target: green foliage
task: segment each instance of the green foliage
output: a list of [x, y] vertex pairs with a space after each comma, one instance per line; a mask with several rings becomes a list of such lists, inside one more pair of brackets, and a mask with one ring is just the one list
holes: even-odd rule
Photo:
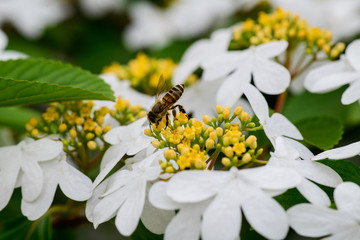
[[40, 118], [40, 114], [36, 111], [28, 108], [10, 107], [6, 108], [0, 108], [0, 125], [10, 127], [19, 131], [25, 132], [25, 125], [29, 120], [31, 117], [35, 117]]
[[113, 93], [110, 88], [103, 80], [87, 71], [81, 69], [70, 65], [55, 61], [42, 59], [30, 59], [24, 59], [5, 61], [0, 61], [0, 106], [8, 106], [26, 104], [30, 104], [59, 101], [92, 99], [103, 100], [114, 100]]
[[304, 141], [308, 143], [321, 149], [326, 150], [331, 148], [338, 143], [342, 136], [343, 132], [343, 126], [341, 122], [337, 118], [326, 116], [319, 116], [317, 117], [313, 117], [305, 118], [295, 123], [296, 126], [302, 134], [304, 138]]
[[136, 240], [149, 240], [147, 239], [156, 240], [161, 240], [163, 239], [163, 235], [158, 235], [151, 232], [147, 229], [146, 228], [141, 221], [140, 221], [138, 226], [134, 233], [130, 236], [131, 239]]
[[340, 160], [322, 160], [318, 162], [320, 162], [328, 166], [338, 173], [344, 181], [350, 181], [360, 185], [360, 167], [353, 163], [348, 161]]

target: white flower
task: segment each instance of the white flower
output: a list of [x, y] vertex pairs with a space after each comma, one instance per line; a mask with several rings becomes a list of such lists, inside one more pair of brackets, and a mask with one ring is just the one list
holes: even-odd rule
[[360, 207], [359, 203], [360, 199], [360, 190], [359, 186], [351, 182], [344, 182], [337, 187], [334, 192], [334, 198], [337, 208], [337, 210], [309, 204], [300, 204], [293, 207], [288, 210], [290, 225], [298, 234], [309, 237], [319, 237], [328, 236], [323, 238], [329, 240], [341, 240], [345, 239], [350, 240], [355, 240], [360, 239]]
[[344, 55], [338, 61], [332, 62], [320, 67], [313, 70], [309, 73], [305, 80], [305, 86], [310, 92], [319, 93], [329, 92], [338, 88], [346, 84], [351, 84], [345, 91], [342, 96], [341, 101], [344, 104], [350, 104], [360, 99], [360, 39], [358, 39], [349, 44]]
[[40, 37], [44, 29], [48, 26], [53, 25], [60, 21], [64, 19], [68, 16], [69, 10], [66, 5], [66, 4], [60, 1], [52, 0], [34, 0], [30, 1], [26, 0], [4, 0], [0, 2], [0, 25], [6, 22], [10, 22], [25, 36], [32, 39]]
[[5, 49], [8, 44], [8, 39], [5, 33], [0, 29], [0, 60], [6, 60], [22, 58], [28, 57], [24, 54], [13, 50], [5, 50]]
[[248, 49], [240, 51], [229, 51], [221, 55], [210, 59], [203, 64], [204, 69], [203, 78], [205, 80], [211, 80], [226, 76], [230, 74], [225, 80], [221, 86], [216, 96], [218, 104], [232, 106], [238, 98], [240, 98], [243, 92], [242, 84], [251, 82], [251, 77], [253, 75], [254, 83], [259, 90], [267, 94], [278, 94], [286, 90], [290, 83], [290, 72], [283, 66], [269, 59], [279, 55], [286, 50], [288, 43], [285, 41], [276, 41], [255, 46], [252, 46]]
[[101, 170], [99, 174], [93, 184], [95, 188], [99, 183], [100, 183], [122, 158], [126, 154], [130, 155], [134, 155], [144, 149], [148, 147], [151, 143], [151, 139], [144, 134], [142, 125], [146, 122], [146, 118], [142, 118], [126, 126], [120, 126], [113, 129], [106, 133], [104, 137], [105, 141], [113, 145], [107, 149], [102, 159], [101, 166]]
[[196, 83], [186, 88], [182, 96], [178, 102], [179, 104], [183, 105], [188, 113], [193, 113], [192, 117], [199, 119], [201, 119], [205, 114], [210, 115], [215, 113], [214, 107], [216, 104], [216, 100], [214, 97], [222, 81], [221, 79], [219, 80], [211, 81], [211, 82], [200, 80]]
[[64, 194], [71, 199], [78, 201], [85, 201], [91, 197], [91, 192], [92, 182], [88, 177], [68, 163], [66, 159], [66, 155], [62, 154], [52, 160], [40, 163], [40, 166], [44, 174], [43, 185], [40, 195], [33, 201], [27, 201], [23, 197], [21, 207], [22, 213], [30, 220], [35, 220], [41, 217], [49, 208], [54, 198], [57, 186], [58, 185]]
[[100, 0], [102, 1], [94, 0], [81, 0], [79, 1], [82, 11], [84, 12], [88, 15], [94, 17], [98, 17], [104, 15], [109, 12], [117, 12], [123, 9], [124, 7], [125, 1], [123, 0]]
[[329, 198], [325, 192], [319, 187], [314, 183], [317, 183], [334, 188], [343, 181], [341, 178], [334, 170], [327, 166], [310, 160], [311, 159], [301, 159], [298, 151], [290, 145], [285, 143], [284, 138], [280, 137], [276, 137], [275, 152], [271, 153], [271, 157], [267, 166], [276, 166], [292, 168], [295, 171], [302, 177], [301, 183], [296, 187], [301, 194], [310, 202], [317, 205], [329, 206], [331, 202]]
[[[0, 210], [2, 210], [8, 203], [16, 185], [21, 185], [23, 199], [27, 201], [34, 201], [40, 194], [43, 187], [43, 172], [39, 164], [39, 162], [51, 160], [52, 159], [59, 155], [62, 150], [62, 144], [60, 141], [56, 141], [45, 138], [35, 141], [31, 139], [21, 142], [15, 146], [0, 147], [0, 193]], [[18, 180], [20, 184], [16, 184]], [[20, 171], [21, 175], [19, 176]]]
[[257, 232], [268, 238], [275, 239], [285, 238], [288, 228], [288, 223], [286, 213], [279, 203], [270, 197], [266, 191], [282, 191], [296, 186], [301, 181], [301, 177], [292, 169], [267, 166], [249, 169], [239, 170], [233, 168], [229, 171], [185, 171], [178, 173], [170, 179], [167, 189], [167, 193], [170, 198], [177, 202], [184, 203], [197, 203], [214, 197], [205, 211], [203, 215], [201, 227], [201, 236], [203, 240], [227, 239], [232, 240], [238, 238], [241, 226], [241, 210], [250, 224]]
[[326, 151], [323, 152], [313, 157], [312, 160], [317, 160], [329, 158], [327, 159], [344, 159], [353, 157], [360, 154], [360, 142], [356, 142], [342, 147], [336, 148]]
[[164, 235], [164, 240], [198, 240], [200, 236], [201, 226], [201, 218], [203, 213], [209, 204], [211, 200], [207, 200], [196, 203], [179, 203], [174, 201], [166, 194], [167, 182], [157, 182], [151, 187], [149, 194], [149, 199], [151, 203], [156, 207], [160, 209], [171, 210], [175, 210], [179, 209], [178, 213], [172, 219], [166, 228]]
[[[158, 178], [162, 170], [158, 164], [153, 165], [164, 151], [159, 151], [144, 159], [143, 161], [133, 164], [131, 170], [125, 169], [119, 170], [107, 179], [96, 188], [93, 196], [88, 203], [86, 213], [89, 220], [93, 222], [95, 228], [100, 224], [116, 216], [115, 223], [117, 228], [122, 235], [129, 236], [134, 232], [144, 211], [150, 211], [146, 213], [144, 224], [148, 223], [149, 229], [155, 228], [157, 232], [165, 229], [165, 226], [159, 226], [160, 222], [156, 223], [149, 223], [149, 219], [151, 211], [155, 214], [154, 208], [145, 210], [144, 205], [146, 201], [146, 191], [149, 181], [154, 181]], [[166, 212], [165, 214], [153, 215], [154, 218], [160, 216], [167, 220], [162, 222], [166, 225], [173, 215], [171, 212]], [[153, 221], [157, 221], [157, 219], [153, 219]]]
[[[154, 103], [154, 97], [141, 93], [133, 89], [130, 85], [130, 81], [126, 80], [119, 80], [117, 76], [116, 75], [112, 73], [107, 73], [109, 74], [101, 74], [99, 77], [103, 79], [105, 83], [109, 84], [114, 93], [114, 97], [116, 98], [120, 97], [124, 99], [128, 99], [132, 105], [141, 104], [144, 109], [149, 110]], [[112, 101], [94, 101], [95, 104], [94, 109], [99, 109], [103, 106], [105, 106], [111, 108], [116, 104]]]
[[242, 88], [254, 112], [258, 118], [260, 123], [263, 127], [266, 135], [274, 147], [275, 143], [276, 137], [282, 136], [286, 142], [296, 149], [300, 154], [303, 159], [307, 159], [313, 157], [313, 153], [303, 145], [295, 140], [294, 139], [300, 140], [304, 139], [299, 131], [286, 117], [279, 113], [275, 113], [269, 118], [269, 108], [265, 98], [255, 87], [250, 84], [243, 84]]

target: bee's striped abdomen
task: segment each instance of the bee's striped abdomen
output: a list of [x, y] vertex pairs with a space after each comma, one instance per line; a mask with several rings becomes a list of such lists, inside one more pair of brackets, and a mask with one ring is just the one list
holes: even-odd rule
[[169, 104], [169, 105], [174, 103], [180, 98], [184, 91], [184, 86], [183, 84], [179, 84], [175, 86], [162, 98], [164, 99], [161, 99]]

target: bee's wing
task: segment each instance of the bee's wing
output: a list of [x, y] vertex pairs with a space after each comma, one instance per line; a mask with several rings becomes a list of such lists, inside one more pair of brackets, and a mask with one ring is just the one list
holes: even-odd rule
[[159, 79], [159, 80], [156, 91], [155, 102], [163, 97], [163, 95], [165, 95], [166, 90], [167, 86], [163, 74], [162, 74]]

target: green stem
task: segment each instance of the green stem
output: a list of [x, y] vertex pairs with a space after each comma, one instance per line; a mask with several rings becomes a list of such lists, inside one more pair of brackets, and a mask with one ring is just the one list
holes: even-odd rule
[[282, 112], [283, 108], [284, 105], [287, 97], [288, 90], [285, 90], [284, 92], [278, 95], [275, 106], [274, 111], [280, 113]]

